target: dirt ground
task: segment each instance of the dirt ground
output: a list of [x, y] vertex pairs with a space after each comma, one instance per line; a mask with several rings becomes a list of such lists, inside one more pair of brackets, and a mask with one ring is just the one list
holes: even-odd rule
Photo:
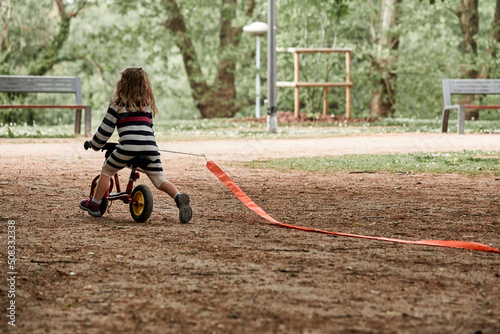
[[[153, 216], [143, 225], [133, 221], [125, 204], [115, 202], [103, 218], [93, 218], [78, 208], [78, 201], [88, 195], [91, 179], [99, 172], [103, 153], [83, 151], [82, 138], [58, 140], [0, 140], [1, 302], [0, 332], [25, 333], [500, 333], [500, 254], [335, 237], [274, 227], [246, 208], [206, 168], [204, 158], [163, 153], [162, 158], [167, 177], [191, 196], [194, 213], [192, 222], [183, 226], [179, 223], [173, 201], [156, 190]], [[444, 151], [471, 149], [499, 150], [500, 135], [411, 134], [391, 134], [292, 140], [278, 139], [158, 143], [162, 149], [208, 154], [263, 210], [281, 222], [332, 231], [412, 240], [433, 239], [473, 241], [500, 248], [500, 179], [490, 175], [474, 178], [451, 174], [371, 174], [282, 172], [249, 168], [245, 163], [258, 158], [395, 152]], [[7, 265], [7, 224], [15, 220], [16, 241], [15, 328], [8, 324], [9, 269]], [[138, 182], [153, 187], [143, 176]], [[121, 172], [121, 181], [125, 183], [127, 172]]]

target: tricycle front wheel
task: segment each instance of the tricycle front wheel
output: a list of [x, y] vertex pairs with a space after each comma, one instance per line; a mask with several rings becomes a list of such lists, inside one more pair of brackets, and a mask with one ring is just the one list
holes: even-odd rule
[[147, 186], [143, 185], [139, 185], [133, 189], [131, 196], [133, 200], [129, 205], [130, 212], [132, 217], [135, 221], [140, 223], [144, 222], [148, 220], [152, 213], [153, 207], [153, 195], [151, 191]]

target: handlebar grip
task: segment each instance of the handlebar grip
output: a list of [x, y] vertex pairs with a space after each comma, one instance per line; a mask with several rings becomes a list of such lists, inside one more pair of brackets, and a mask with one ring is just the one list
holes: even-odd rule
[[84, 144], [84, 145], [85, 150], [89, 150], [87, 149], [91, 148], [91, 145], [89, 141], [85, 141]]

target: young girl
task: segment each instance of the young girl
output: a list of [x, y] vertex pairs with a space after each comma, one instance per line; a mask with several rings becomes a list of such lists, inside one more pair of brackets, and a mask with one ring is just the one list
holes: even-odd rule
[[146, 72], [141, 68], [127, 68], [121, 73], [121, 77], [116, 86], [116, 91], [112, 98], [106, 115], [97, 131], [89, 143], [94, 150], [100, 150], [110, 138], [116, 126], [119, 136], [119, 142], [116, 148], [103, 165], [93, 198], [81, 200], [79, 206], [82, 210], [86, 211], [92, 216], [97, 217], [101, 216], [99, 209], [100, 204], [109, 184], [111, 177], [120, 170], [126, 166], [128, 161], [139, 155], [147, 155], [152, 162], [143, 169], [156, 188], [165, 192], [174, 199], [179, 210], [179, 218], [181, 223], [188, 223], [192, 217], [192, 211], [189, 196], [179, 192], [176, 186], [165, 178], [156, 141], [154, 136], [152, 119], [158, 112], [150, 83]]

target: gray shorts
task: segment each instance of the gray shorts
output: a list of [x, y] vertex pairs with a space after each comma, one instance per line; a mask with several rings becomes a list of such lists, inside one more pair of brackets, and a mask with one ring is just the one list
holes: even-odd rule
[[[136, 170], [140, 172], [146, 174], [156, 188], [159, 188], [161, 184], [167, 181], [163, 171], [146, 171], [139, 168]], [[112, 177], [119, 171], [124, 168], [116, 168], [109, 165], [106, 160], [103, 166], [101, 172], [101, 174], [105, 175], [109, 177]]]

